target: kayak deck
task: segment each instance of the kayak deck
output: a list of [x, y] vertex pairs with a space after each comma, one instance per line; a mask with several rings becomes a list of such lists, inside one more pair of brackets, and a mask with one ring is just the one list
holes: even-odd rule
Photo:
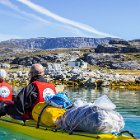
[[10, 119], [10, 117], [0, 118], [0, 126], [4, 128], [9, 129], [13, 131], [27, 135], [40, 140], [55, 140], [53, 139], [62, 140], [94, 140], [98, 140], [96, 139], [103, 140], [107, 139], [116, 140], [134, 140], [134, 138], [127, 136], [124, 135], [118, 136], [111, 134], [88, 134], [80, 132], [74, 132], [74, 134], [70, 135], [69, 134], [64, 132], [64, 133], [60, 131], [54, 132], [50, 130], [52, 129], [45, 130], [45, 127], [40, 127], [39, 129], [35, 128], [35, 126], [36, 122], [32, 121], [27, 121], [25, 126], [21, 125], [23, 124], [22, 121], [18, 121], [13, 119]]

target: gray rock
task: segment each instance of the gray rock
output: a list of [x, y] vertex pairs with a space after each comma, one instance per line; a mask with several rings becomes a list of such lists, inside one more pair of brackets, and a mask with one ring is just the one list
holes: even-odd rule
[[135, 81], [136, 83], [140, 83], [140, 76], [136, 77]]
[[69, 79], [73, 81], [80, 79], [79, 78], [80, 74], [75, 74], [77, 75], [71, 75], [73, 76]]
[[3, 64], [0, 64], [0, 67], [3, 68], [10, 68], [10, 64], [5, 63], [1, 63]]
[[96, 83], [94, 78], [89, 78], [84, 84], [85, 86], [89, 86], [96, 87]]
[[138, 61], [130, 61], [126, 62], [117, 62], [112, 64], [111, 68], [116, 69], [123, 69], [136, 70], [140, 70], [140, 62]]

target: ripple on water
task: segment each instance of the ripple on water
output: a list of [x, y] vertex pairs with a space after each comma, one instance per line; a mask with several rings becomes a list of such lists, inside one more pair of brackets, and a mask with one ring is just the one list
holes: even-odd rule
[[37, 139], [27, 136], [23, 134], [17, 133], [4, 128], [0, 127], [0, 140], [37, 140]]

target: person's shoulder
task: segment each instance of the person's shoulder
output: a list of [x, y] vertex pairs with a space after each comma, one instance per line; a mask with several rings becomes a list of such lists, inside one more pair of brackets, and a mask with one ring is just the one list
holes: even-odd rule
[[50, 83], [50, 81], [46, 83], [49, 85], [52, 86], [56, 87], [55, 86], [51, 81]]
[[26, 86], [22, 88], [27, 89], [31, 89], [35, 87], [36, 87], [34, 83], [30, 83]]
[[13, 87], [7, 82], [3, 81], [2, 84], [4, 84], [6, 86]]
[[42, 82], [47, 82], [47, 79], [45, 77], [41, 76], [39, 76], [37, 80], [37, 81]]
[[35, 86], [34, 82], [30, 83], [25, 87], [30, 87]]

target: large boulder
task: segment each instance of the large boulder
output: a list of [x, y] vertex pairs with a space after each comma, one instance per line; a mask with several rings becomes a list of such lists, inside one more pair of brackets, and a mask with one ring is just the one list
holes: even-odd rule
[[110, 68], [115, 69], [123, 69], [136, 70], [140, 70], [140, 62], [138, 61], [124, 61], [126, 62], [122, 62], [112, 63], [112, 67]]
[[136, 77], [135, 81], [136, 83], [140, 83], [140, 76]]
[[10, 68], [10, 64], [5, 63], [1, 63], [3, 64], [0, 64], [0, 67], [3, 68]]

